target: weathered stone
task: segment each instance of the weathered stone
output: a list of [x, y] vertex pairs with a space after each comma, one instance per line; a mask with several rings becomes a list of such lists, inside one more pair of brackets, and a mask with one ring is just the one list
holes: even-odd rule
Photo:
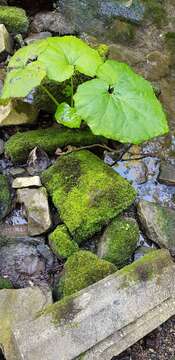
[[25, 44], [28, 45], [38, 40], [44, 39], [52, 36], [53, 35], [49, 32], [38, 32], [40, 33], [35, 33], [31, 34], [26, 38], [24, 40]]
[[131, 205], [135, 198], [135, 192], [131, 185], [100, 160], [99, 158], [90, 152], [81, 150], [62, 157], [57, 160], [53, 166], [43, 172], [41, 180], [46, 187], [52, 198], [54, 205], [58, 210], [61, 218], [67, 227], [74, 240], [80, 243], [89, 238], [98, 231], [112, 219], [120, 213], [130, 205]]
[[96, 136], [91, 133], [89, 129], [79, 130], [66, 128], [62, 129], [58, 127], [53, 127], [45, 129], [33, 130], [21, 133], [17, 133], [9, 139], [6, 143], [5, 148], [5, 152], [7, 156], [11, 158], [15, 162], [25, 162], [27, 159], [30, 152], [33, 148], [37, 146], [44, 150], [48, 154], [54, 154], [54, 153], [58, 147], [64, 147], [67, 145], [80, 146], [87, 145], [104, 142], [104, 138]]
[[175, 166], [172, 165], [168, 163], [162, 162], [161, 162], [159, 178], [159, 182], [164, 183], [167, 185], [175, 185]]
[[11, 196], [9, 188], [8, 180], [7, 177], [1, 174], [0, 175], [0, 220], [1, 220], [9, 213], [11, 204]]
[[14, 188], [18, 188], [16, 189], [20, 188], [35, 187], [40, 187], [42, 186], [41, 181], [39, 176], [33, 176], [29, 177], [19, 177], [14, 180], [12, 184], [13, 189]]
[[154, 203], [148, 202], [143, 200], [138, 203], [138, 215], [141, 223], [145, 231], [148, 238], [157, 244], [161, 247], [165, 247], [169, 249], [171, 253], [175, 255], [175, 238], [174, 234], [175, 224], [175, 210], [167, 207], [163, 207]]
[[17, 102], [10, 102], [6, 105], [0, 105], [0, 126], [20, 125], [23, 124], [33, 123], [36, 119], [38, 115], [38, 110], [32, 105], [26, 102], [19, 101]]
[[26, 210], [28, 221], [28, 231], [30, 236], [38, 235], [44, 233], [50, 228], [51, 224], [51, 220], [48, 202], [47, 193], [46, 188], [42, 187], [38, 189], [31, 189], [27, 188], [23, 189], [18, 189], [17, 192], [17, 201], [24, 204]]
[[42, 311], [43, 307], [52, 303], [51, 293], [47, 290], [42, 290], [36, 287], [29, 288], [14, 290], [16, 289], [8, 290], [1, 290], [0, 293], [0, 339], [1, 347], [5, 356], [7, 360], [18, 360], [15, 349], [13, 346], [11, 328], [16, 325], [25, 320], [29, 320], [30, 321], [34, 319], [38, 311]]
[[32, 30], [36, 32], [40, 32], [47, 31], [62, 35], [74, 34], [75, 32], [75, 28], [68, 22], [64, 16], [65, 15], [60, 14], [57, 12], [41, 12], [36, 14], [31, 25]]
[[145, 78], [151, 81], [157, 81], [164, 77], [165, 77], [169, 74], [170, 70], [170, 60], [169, 56], [158, 51], [156, 51], [149, 53], [147, 56], [147, 60], [143, 70], [143, 74]]
[[25, 169], [21, 167], [13, 167], [9, 169], [9, 174], [10, 174], [14, 177], [20, 176], [21, 175], [25, 173]]
[[[13, 329], [13, 337], [19, 357], [26, 359], [24, 360], [43, 358], [46, 360], [57, 360], [59, 355], [60, 359], [72, 360], [89, 349], [90, 357], [87, 355], [86, 359], [100, 360], [101, 359], [108, 360], [126, 348], [130, 342], [135, 336], [137, 340], [144, 334], [153, 330], [155, 323], [147, 321], [151, 318], [150, 312], [154, 312], [154, 316], [160, 315], [160, 306], [162, 311], [162, 316], [156, 319], [156, 326], [158, 326], [175, 312], [175, 280], [173, 275], [175, 267], [167, 251], [163, 250], [158, 250], [153, 253], [115, 273], [74, 295], [66, 298], [61, 301], [50, 306], [45, 309], [38, 318], [30, 323], [26, 321]], [[140, 328], [141, 323], [143, 328], [139, 335], [137, 328], [137, 320]], [[123, 341], [124, 348], [121, 347], [122, 336], [124, 331], [125, 337]], [[116, 338], [120, 340], [118, 349], [118, 341], [114, 342]], [[129, 327], [132, 327], [132, 333], [129, 332]], [[106, 356], [109, 349], [111, 354]], [[169, 310], [165, 303], [170, 305]], [[96, 354], [95, 349], [99, 350]], [[112, 353], [112, 344], [114, 348]], [[148, 320], [144, 323], [145, 318]]]
[[63, 258], [67, 258], [79, 250], [78, 244], [74, 241], [72, 240], [68, 231], [65, 225], [58, 225], [56, 229], [49, 235], [49, 244], [52, 250], [57, 257]]
[[46, 169], [47, 169], [51, 162], [46, 152], [38, 147], [35, 147], [30, 153], [27, 162], [27, 170], [30, 175], [35, 175], [41, 172]]
[[107, 2], [105, 1], [101, 1], [101, 5], [100, 14], [107, 17], [116, 17], [121, 18], [134, 23], [139, 23], [143, 20], [144, 14], [144, 7], [142, 3], [136, 0], [130, 1], [124, 1], [120, 0], [116, 2], [115, 0], [112, 0]]
[[132, 183], [135, 184], [142, 184], [146, 182], [147, 180], [147, 176], [148, 170], [146, 164], [141, 160], [131, 160], [127, 161], [118, 161], [116, 165], [114, 167], [115, 171]]
[[0, 6], [0, 23], [5, 25], [8, 31], [12, 33], [23, 33], [27, 32], [29, 24], [28, 17], [27, 18], [26, 13], [23, 9], [15, 7], [5, 6]]
[[115, 218], [112, 222], [106, 229], [100, 240], [98, 244], [97, 254], [99, 257], [109, 261], [115, 264], [119, 268], [127, 264], [127, 263], [131, 258], [137, 246], [137, 243], [139, 239], [139, 229], [137, 224], [135, 220], [130, 218]]
[[0, 59], [3, 60], [5, 59], [6, 55], [11, 54], [12, 52], [12, 40], [8, 32], [3, 24], [0, 24]]

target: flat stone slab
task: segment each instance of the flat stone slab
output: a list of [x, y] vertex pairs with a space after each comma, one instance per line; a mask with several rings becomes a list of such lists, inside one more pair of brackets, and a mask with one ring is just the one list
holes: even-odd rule
[[[21, 323], [13, 328], [13, 339], [19, 359], [31, 360], [37, 360], [41, 358], [45, 360], [58, 360], [58, 355], [61, 360], [71, 360], [83, 354], [88, 350], [90, 351], [85, 359], [102, 359], [109, 360], [114, 355], [122, 351], [132, 343], [139, 338], [139, 331], [137, 325], [142, 328], [140, 336], [149, 332], [168, 318], [175, 313], [175, 280], [174, 276], [175, 266], [167, 250], [156, 250], [150, 254], [93, 285], [46, 308], [37, 319], [30, 322]], [[137, 333], [134, 338], [134, 332], [137, 328]], [[116, 342], [120, 338], [119, 346]], [[143, 322], [144, 316], [147, 321]], [[123, 335], [123, 346], [122, 343], [122, 333]], [[171, 303], [171, 307], [167, 306]]]

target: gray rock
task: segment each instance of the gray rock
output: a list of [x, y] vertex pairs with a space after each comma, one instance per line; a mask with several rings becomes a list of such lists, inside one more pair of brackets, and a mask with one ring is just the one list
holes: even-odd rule
[[38, 114], [38, 110], [32, 105], [26, 102], [20, 101], [14, 102], [10, 101], [7, 105], [0, 105], [0, 126], [6, 126], [15, 125], [28, 124], [33, 123], [36, 119]]
[[0, 59], [3, 60], [4, 60], [7, 55], [12, 53], [12, 40], [10, 36], [10, 35], [6, 29], [6, 27], [2, 24], [0, 24]]
[[31, 25], [32, 30], [36, 32], [40, 32], [47, 31], [55, 33], [61, 35], [66, 35], [75, 33], [75, 29], [63, 15], [57, 12], [51, 12], [47, 11], [49, 12], [41, 12], [36, 14]]
[[170, 250], [173, 255], [175, 255], [175, 238], [174, 234], [175, 224], [175, 210], [167, 207], [163, 207], [154, 203], [148, 202], [143, 200], [138, 203], [138, 213], [139, 219], [141, 223], [148, 238], [157, 244], [161, 247], [164, 247]]
[[29, 288], [14, 290], [0, 290], [0, 333], [1, 345], [3, 349], [3, 352], [7, 360], [18, 360], [15, 349], [12, 343], [12, 336], [11, 327], [16, 325], [25, 320], [29, 320], [30, 321], [35, 318], [37, 312], [42, 310], [44, 306], [51, 304], [52, 302], [51, 292], [47, 290], [43, 290], [37, 287]]
[[46, 169], [47, 169], [51, 162], [46, 152], [40, 148], [39, 147], [35, 147], [30, 153], [27, 162], [27, 170], [30, 175], [35, 175], [41, 172]]
[[40, 187], [42, 186], [41, 181], [39, 176], [33, 176], [29, 177], [18, 177], [13, 181], [12, 186], [12, 187], [17, 189], [21, 188], [34, 187]]
[[172, 165], [168, 163], [162, 162], [160, 168], [160, 173], [158, 178], [159, 182], [163, 183], [167, 185], [175, 185], [175, 166]]
[[49, 209], [47, 193], [46, 188], [42, 187], [38, 189], [31, 189], [27, 188], [23, 189], [18, 189], [17, 192], [17, 202], [25, 204], [24, 205], [26, 210], [28, 221], [28, 229], [29, 235], [33, 236], [35, 235], [39, 235], [46, 232], [50, 227], [52, 222], [51, 223], [51, 218]]
[[142, 184], [146, 182], [147, 180], [147, 176], [148, 170], [146, 164], [141, 160], [130, 160], [128, 161], [119, 161], [114, 167], [117, 173], [126, 178], [127, 178], [127, 180], [134, 184]]
[[13, 176], [14, 177], [16, 177], [25, 173], [25, 169], [20, 167], [13, 167], [9, 169], [9, 174]]
[[30, 34], [27, 38], [24, 39], [25, 44], [28, 45], [38, 40], [44, 39], [52, 36], [52, 34], [51, 33], [47, 31], [48, 32], [43, 32]]
[[101, 1], [100, 15], [101, 14], [107, 17], [118, 17], [134, 23], [139, 23], [143, 20], [144, 14], [145, 9], [142, 3], [138, 0], [133, 0], [132, 2], [125, 0], [127, 1], [120, 0], [116, 2], [115, 0], [110, 0], [112, 1]]
[[[70, 297], [66, 298], [59, 302], [47, 307], [40, 317], [30, 323], [26, 321], [22, 324], [18, 325], [13, 328], [13, 335], [18, 353], [24, 360], [37, 360], [42, 357], [46, 360], [57, 360], [59, 355], [60, 359], [71, 360], [88, 350], [86, 359], [100, 360], [101, 359], [108, 360], [126, 348], [127, 348], [134, 333], [137, 340], [145, 333], [153, 329], [148, 320], [148, 316], [153, 311], [156, 318], [156, 326], [161, 324], [166, 319], [172, 315], [175, 310], [175, 278], [173, 277], [175, 266], [167, 251], [163, 250], [158, 250], [153, 253], [112, 275], [85, 289]], [[123, 332], [126, 333], [127, 327], [134, 325], [132, 333], [127, 333], [128, 336], [121, 336]], [[123, 340], [124, 349], [121, 350], [121, 344], [112, 340], [118, 335], [118, 339]], [[137, 330], [137, 321], [142, 320], [143, 331]], [[166, 302], [170, 304], [171, 299], [171, 311], [167, 311], [167, 307], [164, 306]], [[157, 317], [160, 313], [160, 306], [162, 311], [162, 316]], [[111, 350], [110, 357], [106, 352]], [[112, 347], [115, 347], [112, 354]], [[144, 321], [146, 315], [147, 321]]]

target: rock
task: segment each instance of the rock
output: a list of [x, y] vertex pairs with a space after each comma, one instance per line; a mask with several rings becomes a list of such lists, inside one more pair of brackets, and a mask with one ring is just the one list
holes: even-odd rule
[[9, 169], [9, 174], [13, 176], [14, 177], [18, 177], [16, 176], [23, 175], [25, 173], [25, 169], [20, 167], [13, 167]]
[[79, 250], [78, 244], [72, 240], [67, 229], [65, 225], [59, 225], [49, 236], [49, 244], [51, 248], [55, 255], [59, 258], [67, 258]]
[[62, 296], [69, 296], [84, 288], [85, 288], [102, 279], [117, 270], [115, 266], [109, 262], [98, 258], [96, 255], [88, 251], [80, 250], [69, 257], [65, 264], [64, 268], [64, 272], [57, 286], [57, 293]]
[[35, 318], [37, 313], [43, 309], [46, 304], [48, 305], [52, 303], [51, 293], [47, 290], [43, 290], [37, 287], [32, 288], [18, 289], [17, 290], [13, 289], [3, 290], [0, 291], [0, 336], [2, 349], [6, 359], [13, 360], [17, 360], [17, 357], [15, 349], [13, 345], [11, 328], [16, 325], [25, 320], [29, 320], [30, 321]]
[[13, 102], [11, 101], [6, 105], [0, 105], [0, 127], [5, 126], [16, 125], [29, 124], [33, 123], [36, 119], [38, 115], [38, 110], [32, 105], [26, 102], [22, 101], [17, 101]]
[[161, 247], [164, 247], [169, 249], [174, 256], [175, 254], [175, 239], [174, 235], [175, 221], [175, 210], [167, 207], [163, 207], [156, 204], [141, 200], [138, 205], [138, 213], [139, 219], [143, 227], [145, 232], [149, 239], [157, 244]]
[[140, 248], [139, 246], [135, 252], [134, 257], [134, 261], [135, 261], [152, 252], [155, 251], [155, 248], [148, 247], [142, 246], [140, 246]]
[[51, 162], [46, 152], [38, 147], [35, 147], [30, 153], [27, 162], [27, 170], [30, 175], [35, 175], [41, 172], [46, 169], [47, 169]]
[[113, 167], [117, 173], [118, 173], [129, 181], [134, 184], [142, 184], [146, 182], [147, 180], [147, 176], [148, 170], [146, 164], [141, 160], [130, 160], [128, 161], [118, 161], [116, 165]]
[[15, 233], [4, 235], [0, 234], [0, 274], [4, 277], [8, 277], [15, 287], [25, 287], [33, 284], [41, 286], [47, 286], [50, 280], [50, 274], [53, 268], [54, 264], [54, 258], [52, 253], [47, 245], [45, 245], [44, 238], [40, 237], [33, 238], [16, 232], [16, 227], [12, 226], [11, 227]]
[[120, 44], [111, 44], [109, 47], [109, 59], [117, 60], [118, 61], [125, 62], [129, 65], [134, 67], [135, 66], [138, 64], [143, 63], [143, 56], [141, 52], [135, 49], [126, 48], [126, 47]]
[[136, 221], [130, 218], [115, 218], [112, 222], [106, 229], [100, 240], [98, 244], [97, 255], [102, 258], [115, 264], [119, 268], [120, 268], [127, 264], [131, 258], [137, 246], [137, 243], [139, 239], [139, 229]]
[[12, 53], [12, 40], [6, 28], [3, 24], [0, 24], [0, 57], [1, 61], [5, 59], [7, 55]]
[[165, 77], [169, 74], [170, 70], [170, 58], [169, 56], [158, 51], [153, 51], [147, 55], [145, 66], [143, 67], [143, 71], [141, 71], [141, 73], [144, 77], [150, 81], [157, 81]]
[[37, 360], [40, 358], [47, 360], [57, 360], [59, 355], [60, 359], [72, 360], [78, 357], [90, 360], [108, 360], [123, 351], [165, 321], [174, 314], [175, 308], [175, 283], [174, 272], [175, 267], [168, 252], [164, 250], [157, 250], [134, 263], [81, 291], [74, 295], [65, 298], [59, 302], [46, 307], [42, 312], [38, 318], [33, 321], [21, 323], [13, 328], [13, 337], [18, 354], [25, 360]]
[[160, 81], [160, 87], [161, 91], [160, 100], [163, 104], [165, 109], [168, 114], [169, 120], [170, 120], [171, 128], [174, 129], [175, 127], [174, 117], [175, 111], [175, 104], [174, 100], [175, 96], [175, 80], [172, 76], [172, 78], [169, 77], [168, 79], [164, 78], [163, 77]]
[[135, 34], [135, 28], [132, 24], [116, 19], [118, 20], [114, 20], [114, 21], [107, 31], [108, 33], [108, 38], [113, 41], [116, 42], [127, 43], [133, 41]]
[[0, 23], [5, 25], [7, 29], [10, 33], [26, 33], [28, 29], [29, 23], [29, 21], [25, 11], [23, 9], [15, 7], [5, 6], [0, 6]]
[[76, 129], [63, 128], [55, 127], [51, 127], [46, 129], [33, 130], [21, 133], [17, 133], [9, 138], [5, 145], [5, 152], [7, 156], [11, 158], [13, 162], [24, 162], [26, 161], [31, 150], [35, 147], [39, 147], [43, 150], [48, 154], [53, 155], [58, 147], [64, 147], [67, 145], [80, 146], [87, 145], [104, 142], [105, 140], [104, 138], [93, 135], [89, 129], [80, 130]]
[[131, 205], [135, 198], [135, 192], [131, 185], [100, 160], [97, 156], [86, 150], [82, 150], [62, 157], [57, 160], [53, 166], [43, 172], [41, 180], [47, 189], [52, 198], [54, 204], [57, 209], [62, 220], [67, 227], [74, 240], [80, 243], [89, 238], [97, 232], [113, 218], [115, 217], [130, 205]]
[[19, 177], [14, 180], [13, 179], [12, 187], [17, 189], [21, 188], [34, 187], [40, 187], [42, 186], [41, 181], [39, 176], [34, 176], [30, 177]]
[[2, 277], [0, 275], [0, 290], [5, 289], [9, 289], [13, 288], [13, 286], [11, 282], [8, 278]]
[[0, 175], [0, 210], [0, 220], [1, 220], [9, 213], [11, 204], [11, 196], [9, 188], [8, 180], [7, 177], [1, 174]]
[[42, 187], [38, 189], [31, 189], [27, 188], [23, 189], [18, 189], [17, 192], [17, 202], [24, 204], [26, 210], [28, 222], [28, 231], [31, 236], [39, 235], [46, 232], [50, 227], [52, 223], [50, 214], [46, 188]]
[[3, 140], [1, 138], [0, 140], [0, 154], [1, 156], [4, 152], [4, 148], [5, 144]]
[[49, 12], [41, 12], [36, 14], [31, 25], [32, 31], [36, 32], [40, 32], [47, 31], [55, 33], [59, 35], [65, 35], [74, 34], [75, 30], [74, 26], [70, 24], [68, 20], [61, 14], [57, 12], [51, 12], [47, 11]]
[[38, 40], [44, 39], [52, 36], [53, 35], [49, 32], [38, 32], [40, 33], [35, 33], [31, 34], [26, 38], [24, 40], [25, 44], [28, 45]]
[[139, 23], [143, 20], [144, 14], [144, 7], [142, 3], [136, 0], [133, 0], [131, 3], [126, 0], [126, 1], [119, 0], [119, 1], [112, 0], [107, 2], [105, 1], [101, 1], [101, 5], [100, 14], [109, 18], [116, 17], [121, 18], [134, 23]]
[[159, 178], [158, 179], [160, 183], [163, 183], [167, 185], [175, 185], [175, 166], [174, 166], [170, 164], [165, 162], [161, 162]]

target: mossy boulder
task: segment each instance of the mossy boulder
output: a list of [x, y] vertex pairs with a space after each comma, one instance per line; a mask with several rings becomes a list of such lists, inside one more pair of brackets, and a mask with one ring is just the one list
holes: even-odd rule
[[11, 198], [8, 181], [7, 177], [1, 174], [0, 175], [0, 190], [1, 188], [0, 195], [0, 220], [2, 220], [8, 213], [10, 209], [11, 202]]
[[10, 280], [6, 278], [4, 278], [0, 276], [0, 290], [5, 289], [12, 289], [13, 287], [13, 286]]
[[117, 270], [115, 266], [109, 262], [101, 259], [91, 252], [87, 251], [80, 250], [74, 254], [66, 261], [64, 270], [64, 274], [61, 278], [58, 284], [57, 289], [58, 293], [62, 296], [68, 296], [82, 289], [87, 287], [109, 275]]
[[63, 258], [67, 258], [77, 251], [79, 250], [78, 244], [72, 240], [67, 229], [65, 225], [58, 225], [56, 229], [49, 235], [49, 243], [52, 250], [55, 254], [58, 257]]
[[81, 243], [99, 231], [104, 226], [108, 224], [110, 220], [114, 218], [125, 209], [132, 204], [136, 195], [134, 188], [128, 182], [115, 172], [94, 154], [86, 150], [82, 150], [61, 157], [48, 169], [42, 175], [42, 181], [52, 198], [54, 205], [58, 210], [62, 221], [64, 222], [73, 238], [77, 243]]
[[29, 21], [25, 11], [23, 9], [15, 7], [5, 6], [0, 6], [0, 23], [4, 24], [9, 32], [14, 33], [26, 33], [28, 29], [29, 23]]
[[118, 218], [113, 220], [111, 224], [107, 227], [98, 245], [98, 256], [115, 264], [119, 268], [120, 268], [127, 264], [134, 252], [137, 246], [137, 242], [139, 238], [139, 229], [137, 223], [132, 219]]
[[92, 134], [92, 132], [88, 129], [81, 129], [83, 130], [64, 128], [55, 127], [51, 127], [46, 129], [33, 130], [25, 132], [19, 132], [14, 135], [6, 142], [5, 149], [6, 156], [10, 158], [13, 162], [18, 163], [18, 162], [22, 163], [26, 161], [30, 152], [33, 148], [37, 146], [44, 150], [48, 155], [54, 154], [55, 150], [59, 147], [61, 148], [67, 145], [80, 146], [87, 145], [104, 142], [106, 140], [102, 137], [98, 137]]

